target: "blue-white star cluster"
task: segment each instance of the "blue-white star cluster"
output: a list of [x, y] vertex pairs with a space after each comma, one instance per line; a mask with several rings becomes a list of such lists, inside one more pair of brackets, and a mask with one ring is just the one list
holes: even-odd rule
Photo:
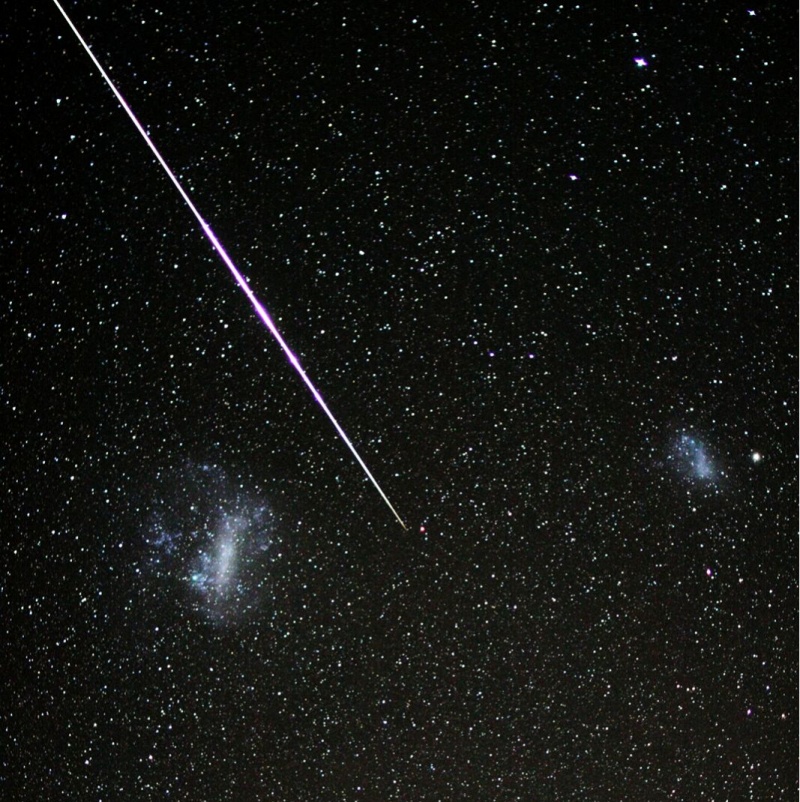
[[245, 488], [242, 481], [233, 482], [220, 466], [188, 463], [179, 470], [170, 472], [161, 481], [161, 495], [151, 500], [152, 511], [144, 535], [145, 561], [136, 571], [146, 588], [154, 580], [167, 585], [167, 592], [180, 595], [191, 608], [212, 622], [223, 625], [239, 623], [255, 615], [267, 618], [272, 613], [270, 591], [274, 584], [274, 564], [280, 555], [275, 518], [267, 503]]
[[703, 441], [692, 435], [686, 434], [681, 434], [676, 441], [671, 457], [677, 468], [683, 475], [702, 482], [712, 482], [720, 477], [721, 472], [710, 455], [709, 450]]
[[264, 2], [122, 3], [64, 0], [64, 6], [264, 307], [408, 528], [401, 527], [248, 301], [52, 1], [16, 6], [5, 34], [3, 268], [3, 534], [0, 605], [7, 646], [0, 798], [12, 800], [185, 800], [191, 802], [704, 800], [785, 800], [798, 795], [798, 431], [797, 6], [787, 3], [467, 3], [411, 8], [403, 4]]

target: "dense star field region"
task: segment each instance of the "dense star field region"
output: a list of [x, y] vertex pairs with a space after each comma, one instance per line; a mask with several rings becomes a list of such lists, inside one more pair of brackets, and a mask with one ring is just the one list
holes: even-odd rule
[[399, 525], [256, 315], [52, 1], [16, 8], [0, 40], [4, 58], [3, 247], [3, 555], [0, 591], [6, 673], [0, 796], [10, 800], [319, 800], [722, 801], [791, 799], [798, 793], [797, 220], [797, 16], [794, 4], [694, 2], [385, 4], [68, 1], [65, 8], [272, 316], [408, 527]]

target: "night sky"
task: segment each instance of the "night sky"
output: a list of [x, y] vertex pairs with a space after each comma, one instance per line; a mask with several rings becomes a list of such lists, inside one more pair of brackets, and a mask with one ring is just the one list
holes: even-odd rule
[[66, 8], [292, 346], [408, 527], [399, 525], [258, 318], [52, 2], [19, 5], [3, 34], [3, 296], [2, 615], [6, 640], [0, 797], [11, 800], [526, 800], [791, 800], [798, 791], [797, 112], [795, 3], [696, 2], [375, 4], [206, 2], [68, 2]]

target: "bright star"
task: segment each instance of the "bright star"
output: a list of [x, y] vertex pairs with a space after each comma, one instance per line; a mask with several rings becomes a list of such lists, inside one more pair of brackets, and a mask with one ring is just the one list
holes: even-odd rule
[[649, 65], [646, 59], [642, 57], [635, 57], [634, 60], [636, 66], [641, 68]]

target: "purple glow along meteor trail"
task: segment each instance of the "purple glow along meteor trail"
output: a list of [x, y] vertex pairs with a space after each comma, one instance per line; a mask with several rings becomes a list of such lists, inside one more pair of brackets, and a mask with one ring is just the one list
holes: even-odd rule
[[203, 218], [198, 210], [134, 113], [90, 48], [58, 0], [53, 0], [56, 6], [88, 55], [91, 59], [131, 120], [197, 220], [207, 238], [233, 276], [239, 286], [250, 301], [257, 314], [279, 345], [292, 365], [308, 388], [316, 401], [330, 420], [337, 432], [395, 517], [405, 530], [407, 527], [327, 405], [323, 398], [310, 379], [296, 356], [289, 347], [267, 311], [252, 291], [248, 283], [222, 245], [208, 223]]

